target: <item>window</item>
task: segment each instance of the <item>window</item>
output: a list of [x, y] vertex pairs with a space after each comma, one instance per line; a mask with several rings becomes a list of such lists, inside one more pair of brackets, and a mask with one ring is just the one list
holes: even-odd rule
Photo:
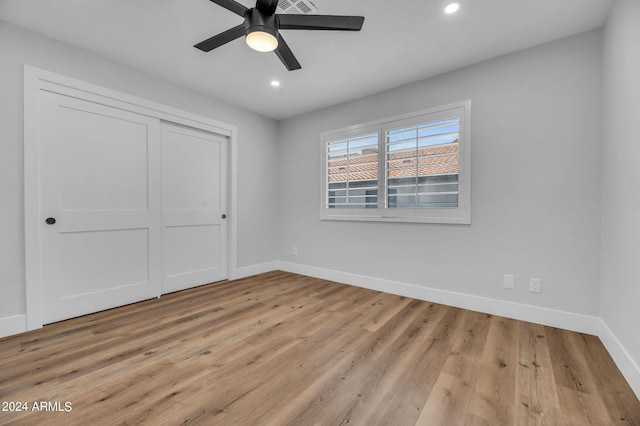
[[455, 104], [407, 115], [351, 127], [347, 129], [324, 133], [322, 137], [323, 163], [321, 219], [446, 223], [470, 223], [470, 100]]
[[378, 133], [372, 133], [338, 140], [327, 143], [327, 179], [328, 197], [327, 204], [328, 208], [377, 208], [378, 204]]

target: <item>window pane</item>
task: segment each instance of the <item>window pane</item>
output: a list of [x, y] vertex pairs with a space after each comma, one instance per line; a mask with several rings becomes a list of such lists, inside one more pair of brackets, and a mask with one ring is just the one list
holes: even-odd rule
[[377, 189], [368, 189], [364, 188], [366, 189], [350, 189], [349, 191], [349, 195], [350, 197], [355, 196], [377, 196]]
[[[377, 132], [329, 142], [326, 144], [327, 154], [327, 204], [329, 208], [376, 208], [378, 200], [378, 167], [379, 155]], [[334, 189], [346, 189], [338, 194]]]
[[423, 184], [447, 183], [458, 183], [458, 173], [455, 174], [444, 175], [428, 176], [422, 176], [418, 178], [418, 183]]
[[389, 189], [389, 193], [390, 195], [411, 194], [415, 194], [416, 188], [415, 186], [402, 186], [400, 187], [390, 187]]
[[459, 132], [460, 122], [459, 118], [454, 118], [421, 124], [416, 126], [393, 129], [386, 132], [386, 162], [387, 208], [445, 208], [458, 206], [459, 140]]
[[426, 208], [454, 208], [458, 207], [458, 193], [454, 194], [441, 194], [419, 195], [418, 200], [419, 207]]
[[409, 185], [415, 185], [416, 183], [416, 177], [410, 177], [408, 178], [398, 178], [388, 179], [388, 184], [386, 185], [390, 188], [398, 186]]
[[416, 204], [416, 195], [403, 195], [397, 196], [393, 195], [388, 197], [389, 207], [398, 208], [415, 208]]
[[346, 188], [346, 182], [337, 182], [333, 183], [330, 183], [328, 187], [330, 188], [328, 189], [333, 189]]
[[451, 183], [453, 184], [448, 184], [422, 185], [418, 186], [418, 193], [421, 194], [431, 193], [448, 192], [458, 192], [458, 183]]

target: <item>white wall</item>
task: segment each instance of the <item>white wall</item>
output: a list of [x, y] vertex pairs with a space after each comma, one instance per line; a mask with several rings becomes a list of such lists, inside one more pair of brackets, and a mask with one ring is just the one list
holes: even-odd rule
[[0, 294], [0, 319], [25, 313], [23, 173], [23, 64], [28, 64], [201, 115], [223, 122], [238, 126], [239, 163], [238, 220], [238, 267], [275, 261], [276, 230], [273, 225], [276, 221], [276, 174], [272, 166], [277, 160], [277, 122], [257, 114], [213, 99], [77, 48], [61, 43], [0, 20]]
[[635, 365], [636, 375], [636, 391], [640, 396], [640, 333], [638, 329], [640, 322], [640, 204], [640, 78], [640, 3], [636, 0], [617, 0], [605, 26], [603, 42], [604, 50], [603, 98], [602, 187], [602, 273], [600, 298], [601, 302], [600, 314], [602, 319], [616, 337]]
[[[600, 272], [600, 187], [601, 33], [597, 30], [498, 58], [392, 90], [280, 122], [280, 257], [283, 261], [451, 291], [588, 315], [597, 314]], [[320, 132], [458, 101], [472, 99], [472, 225], [403, 224], [320, 221]], [[512, 291], [502, 289], [502, 273], [516, 274], [516, 289]], [[528, 277], [542, 278], [542, 294], [533, 294], [528, 291]], [[292, 256], [292, 246], [298, 247], [299, 256]]]

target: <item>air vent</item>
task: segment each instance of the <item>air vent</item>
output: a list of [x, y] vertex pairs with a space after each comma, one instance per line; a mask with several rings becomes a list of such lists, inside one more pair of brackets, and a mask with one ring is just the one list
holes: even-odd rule
[[294, 5], [289, 1], [287, 0], [280, 0], [278, 3], [278, 10], [281, 11], [285, 11]]
[[316, 13], [318, 10], [314, 3], [309, 0], [280, 0], [278, 3], [278, 13], [295, 14], [309, 14]]
[[296, 3], [296, 7], [304, 14], [308, 14], [313, 12], [313, 9], [308, 4], [303, 1], [300, 1]]

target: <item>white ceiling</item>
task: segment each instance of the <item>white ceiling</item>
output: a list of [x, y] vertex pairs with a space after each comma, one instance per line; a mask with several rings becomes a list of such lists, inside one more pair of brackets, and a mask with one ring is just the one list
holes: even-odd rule
[[[0, 18], [50, 37], [88, 50], [148, 73], [276, 119], [286, 118], [409, 83], [511, 52], [599, 27], [604, 23], [612, 0], [462, 0], [462, 9], [455, 15], [442, 14], [447, 0], [313, 0], [321, 14], [362, 15], [366, 20], [361, 32], [281, 31], [302, 66], [301, 70], [288, 72], [274, 53], [253, 52], [241, 38], [208, 53], [193, 48], [194, 44], [242, 22], [242, 18], [207, 0], [0, 0]], [[268, 84], [275, 78], [283, 84], [275, 89]], [[255, 0], [238, 0], [251, 8]]]

